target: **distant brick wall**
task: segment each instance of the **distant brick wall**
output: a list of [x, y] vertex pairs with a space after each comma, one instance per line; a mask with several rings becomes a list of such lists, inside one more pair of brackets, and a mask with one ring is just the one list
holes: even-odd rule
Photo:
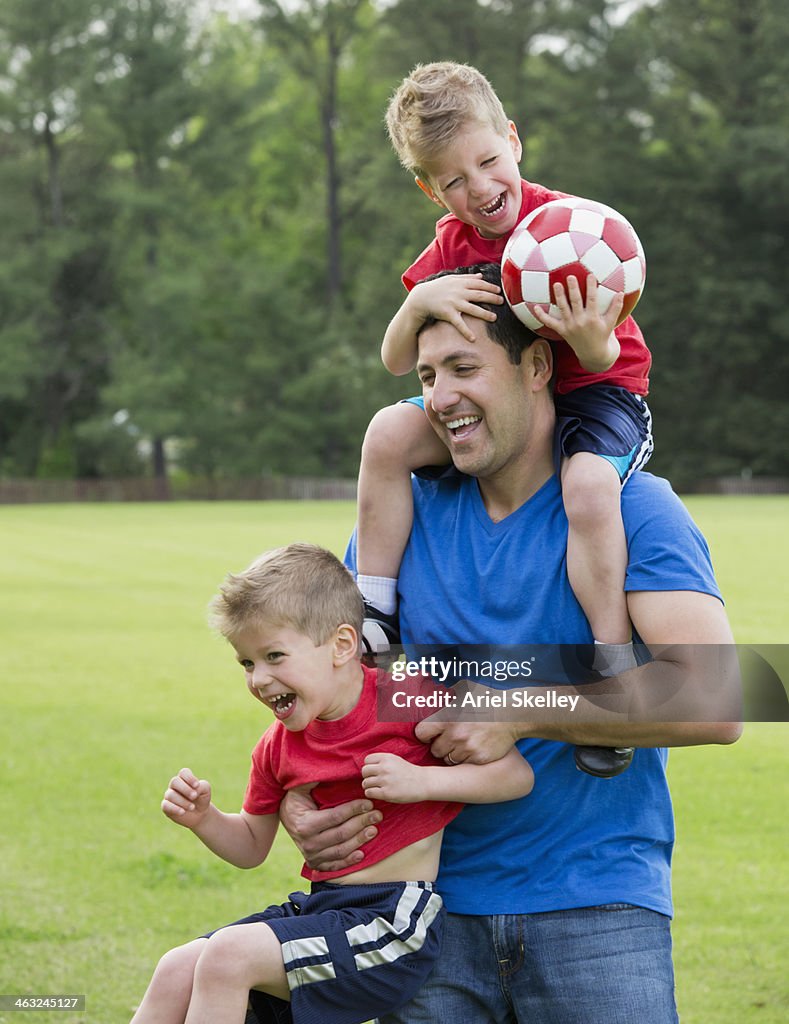
[[356, 480], [298, 477], [271, 477], [257, 479], [168, 481], [149, 478], [90, 480], [36, 479], [32, 480], [0, 480], [0, 504], [83, 502], [134, 502], [183, 500], [356, 500]]

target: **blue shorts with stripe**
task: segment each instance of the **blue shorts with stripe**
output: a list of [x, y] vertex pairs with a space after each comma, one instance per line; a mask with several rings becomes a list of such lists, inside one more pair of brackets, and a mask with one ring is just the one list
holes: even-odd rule
[[[582, 452], [594, 453], [612, 464], [623, 485], [632, 473], [646, 465], [654, 449], [651, 414], [644, 398], [620, 387], [597, 384], [574, 390], [568, 394], [555, 396], [557, 420], [554, 442], [554, 458], [558, 471], [562, 458]], [[420, 395], [402, 401], [424, 408], [424, 400]]]
[[429, 882], [400, 882], [360, 885], [315, 882], [309, 893], [291, 893], [287, 902], [252, 915], [232, 924], [266, 923], [280, 940], [290, 994], [290, 1003], [257, 991], [250, 992], [250, 1003], [261, 1024], [360, 1024], [405, 1005], [416, 993], [430, 973], [439, 953], [444, 920], [443, 904]]
[[555, 459], [558, 465], [562, 458], [582, 452], [588, 452], [605, 458], [617, 471], [623, 485], [632, 473], [646, 465], [654, 448], [651, 415], [645, 399], [621, 387], [597, 384], [573, 390], [568, 394], [555, 396], [557, 419], [555, 435]]

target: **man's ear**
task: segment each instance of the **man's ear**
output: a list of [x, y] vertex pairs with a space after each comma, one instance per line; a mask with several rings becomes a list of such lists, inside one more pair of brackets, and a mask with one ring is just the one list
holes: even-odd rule
[[548, 341], [538, 337], [528, 349], [532, 369], [531, 378], [533, 392], [541, 391], [550, 384], [553, 374], [553, 349]]
[[343, 665], [354, 658], [358, 656], [359, 646], [359, 635], [356, 629], [350, 624], [342, 623], [335, 632], [333, 650], [334, 660], [336, 665]]
[[417, 185], [424, 194], [435, 203], [445, 209], [445, 205], [442, 201], [436, 194], [430, 185], [417, 176], [414, 180]]

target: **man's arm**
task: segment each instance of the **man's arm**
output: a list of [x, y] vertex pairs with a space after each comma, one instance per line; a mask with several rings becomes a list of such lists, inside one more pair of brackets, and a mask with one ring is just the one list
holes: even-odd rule
[[553, 710], [535, 711], [528, 720], [484, 722], [440, 722], [440, 713], [417, 726], [418, 737], [431, 744], [432, 753], [441, 759], [451, 750], [455, 759], [483, 763], [501, 756], [519, 738], [541, 738], [588, 746], [672, 746], [735, 742], [741, 733], [739, 667], [730, 627], [720, 600], [709, 595], [687, 591], [665, 592], [642, 592], [627, 594], [631, 621], [652, 655], [653, 661], [601, 682], [582, 686], [530, 687], [528, 692], [534, 695], [550, 690], [559, 695], [579, 697], [575, 710], [558, 716]]
[[[532, 694], [550, 691], [580, 697], [576, 712], [557, 718], [554, 710], [520, 721], [441, 721], [442, 711], [417, 725], [416, 732], [438, 758], [481, 764], [501, 759], [519, 738], [543, 738], [581, 745], [604, 746], [673, 746], [735, 742], [741, 733], [739, 668], [730, 628], [721, 601], [709, 595], [689, 591], [628, 593], [628, 607], [633, 624], [655, 660], [598, 684], [581, 687], [556, 685], [528, 688]], [[310, 865], [321, 870], [335, 870], [361, 862], [364, 853], [358, 848], [376, 834], [372, 815], [357, 804], [342, 805], [329, 811], [318, 811], [306, 796], [299, 796], [299, 807], [290, 793], [280, 809], [281, 820]]]

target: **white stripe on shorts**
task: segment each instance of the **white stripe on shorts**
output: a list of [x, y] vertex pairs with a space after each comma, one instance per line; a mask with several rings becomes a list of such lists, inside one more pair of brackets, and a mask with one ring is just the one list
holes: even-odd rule
[[641, 445], [631, 464], [630, 468], [621, 482], [622, 487], [633, 473], [641, 469], [648, 461], [654, 449], [654, 443], [652, 435], [652, 420], [651, 411], [642, 396], [635, 396], [643, 407], [645, 414], [647, 436]]
[[[330, 980], [337, 976], [330, 954], [327, 941], [323, 936], [313, 936], [282, 942], [282, 952], [289, 989], [292, 990], [309, 983]], [[322, 962], [301, 965], [296, 962], [306, 958], [322, 958]]]
[[[345, 932], [351, 951], [375, 943], [375, 948], [363, 950], [354, 954], [357, 970], [362, 970], [394, 962], [401, 957], [418, 951], [424, 944], [428, 928], [441, 910], [442, 901], [436, 894], [421, 886], [406, 883], [397, 905], [392, 922], [383, 917], [377, 917], [367, 924], [355, 926]], [[309, 936], [282, 942], [282, 952], [289, 989], [293, 991], [301, 986], [335, 978], [336, 972], [326, 938], [322, 936]], [[420, 913], [417, 907], [424, 894], [428, 895], [428, 901]], [[309, 964], [299, 963], [305, 959], [320, 960]]]
[[[431, 892], [429, 900], [421, 913], [417, 913], [416, 906], [424, 890], [409, 885], [400, 897], [393, 922], [378, 917], [366, 925], [357, 926], [346, 933], [352, 949], [375, 942], [377, 947], [354, 954], [357, 969], [362, 970], [394, 962], [401, 957], [417, 951], [423, 946], [428, 928], [440, 911], [442, 904], [441, 899]], [[380, 945], [382, 939], [387, 940]]]

